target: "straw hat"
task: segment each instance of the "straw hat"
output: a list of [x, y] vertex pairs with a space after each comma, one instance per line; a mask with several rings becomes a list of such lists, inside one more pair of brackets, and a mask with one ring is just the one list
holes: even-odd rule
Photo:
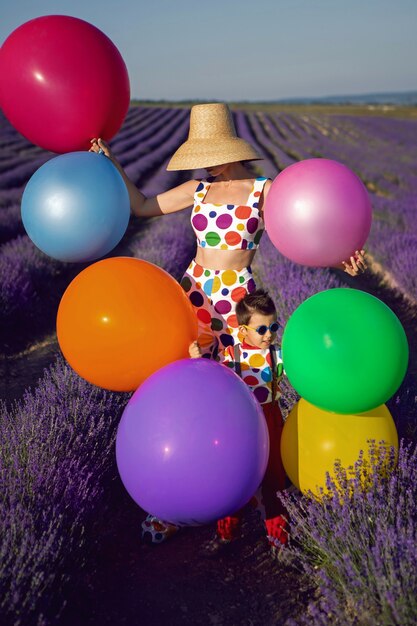
[[188, 140], [183, 143], [174, 154], [168, 164], [167, 170], [187, 170], [205, 168], [245, 160], [253, 160], [262, 158], [250, 144], [244, 140], [237, 137], [231, 113], [227, 105], [223, 103], [198, 104], [191, 108], [190, 125]]

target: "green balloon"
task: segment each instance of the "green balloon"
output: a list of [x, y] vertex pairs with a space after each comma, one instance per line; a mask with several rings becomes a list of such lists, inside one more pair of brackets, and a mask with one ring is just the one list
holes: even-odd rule
[[283, 362], [288, 379], [297, 392], [309, 402], [322, 409], [338, 413], [359, 413], [371, 410], [387, 401], [399, 387], [405, 375], [408, 362], [408, 342], [402, 325], [390, 308], [377, 298], [365, 292], [353, 289], [337, 288], [317, 293], [302, 303], [290, 317], [283, 334], [282, 343]]

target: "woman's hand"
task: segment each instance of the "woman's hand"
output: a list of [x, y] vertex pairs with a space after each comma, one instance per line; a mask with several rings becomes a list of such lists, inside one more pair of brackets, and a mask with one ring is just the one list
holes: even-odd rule
[[115, 158], [109, 147], [107, 143], [100, 138], [93, 138], [91, 141], [91, 146], [89, 150], [90, 152], [94, 152], [98, 154], [103, 154], [111, 160], [113, 161]]
[[355, 276], [361, 273], [365, 272], [367, 267], [365, 259], [366, 252], [362, 250], [355, 252], [355, 255], [350, 257], [350, 262], [343, 261], [340, 267], [342, 269], [351, 276]]
[[200, 347], [197, 341], [195, 341], [190, 344], [189, 349], [189, 354], [191, 358], [200, 358], [202, 354], [201, 351]]

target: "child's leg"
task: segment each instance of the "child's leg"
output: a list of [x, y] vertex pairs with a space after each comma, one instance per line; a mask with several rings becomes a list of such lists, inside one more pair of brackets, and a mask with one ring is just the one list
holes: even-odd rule
[[239, 537], [241, 529], [242, 515], [241, 511], [239, 511], [231, 516], [226, 517], [217, 521], [216, 533], [219, 538], [225, 541], [231, 541]]
[[231, 516], [229, 516], [217, 521], [216, 533], [214, 537], [203, 545], [201, 552], [202, 556], [209, 557], [214, 557], [223, 553], [224, 550], [228, 550], [230, 546], [234, 545], [232, 542], [240, 536], [242, 511], [239, 511]]
[[270, 439], [270, 453], [266, 473], [261, 487], [262, 501], [264, 508], [264, 520], [269, 541], [275, 545], [285, 545], [288, 540], [288, 529], [287, 514], [283, 505], [277, 496], [277, 492], [284, 490], [286, 483], [286, 477], [280, 453], [280, 446], [283, 424], [283, 419], [277, 402], [262, 405], [267, 423]]

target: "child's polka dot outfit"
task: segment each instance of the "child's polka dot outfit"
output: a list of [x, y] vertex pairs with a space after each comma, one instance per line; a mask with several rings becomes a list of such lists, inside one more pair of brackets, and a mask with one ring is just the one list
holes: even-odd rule
[[[248, 385], [261, 405], [271, 403], [278, 400], [281, 395], [280, 390], [278, 386], [274, 399], [272, 396], [272, 367], [271, 350], [275, 351], [275, 356], [277, 372], [276, 371], [277, 379], [282, 377], [283, 370], [282, 351], [278, 346], [272, 345], [266, 349], [256, 348], [244, 342], [238, 345], [239, 350], [241, 377], [244, 382]], [[234, 349], [229, 347], [225, 351], [224, 365], [225, 364], [235, 370], [235, 362]]]
[[[278, 547], [287, 542], [288, 534], [284, 508], [275, 494], [285, 488], [286, 478], [281, 458], [280, 445], [282, 430], [284, 424], [280, 409], [277, 401], [281, 394], [279, 386], [276, 386], [275, 398], [272, 397], [272, 387], [273, 383], [272, 368], [276, 368], [276, 381], [280, 379], [283, 373], [282, 353], [279, 347], [273, 345], [265, 349], [258, 348], [242, 342], [233, 348], [228, 347], [225, 352], [224, 364], [234, 369], [239, 373], [244, 381], [251, 389], [262, 406], [268, 429], [270, 441], [270, 452], [266, 472], [260, 488], [250, 502], [260, 513], [265, 525], [268, 538], [271, 544]], [[217, 522], [217, 535], [223, 539], [232, 541], [240, 532], [241, 517], [240, 511]], [[239, 368], [236, 362], [236, 349], [238, 353]]]
[[[236, 343], [238, 336], [238, 326], [235, 314], [235, 308], [238, 301], [256, 289], [251, 268], [247, 267], [237, 270], [216, 270], [202, 267], [193, 260], [183, 276], [181, 283], [191, 302], [197, 315], [199, 326], [198, 341], [205, 356], [215, 356], [216, 352]], [[197, 245], [201, 247], [230, 250], [257, 249], [264, 230], [264, 222], [259, 211], [259, 200], [267, 178], [260, 177], [255, 180], [246, 205], [220, 204], [211, 204], [203, 202], [212, 179], [202, 180], [195, 191], [193, 208], [191, 216], [191, 223], [197, 238]]]

